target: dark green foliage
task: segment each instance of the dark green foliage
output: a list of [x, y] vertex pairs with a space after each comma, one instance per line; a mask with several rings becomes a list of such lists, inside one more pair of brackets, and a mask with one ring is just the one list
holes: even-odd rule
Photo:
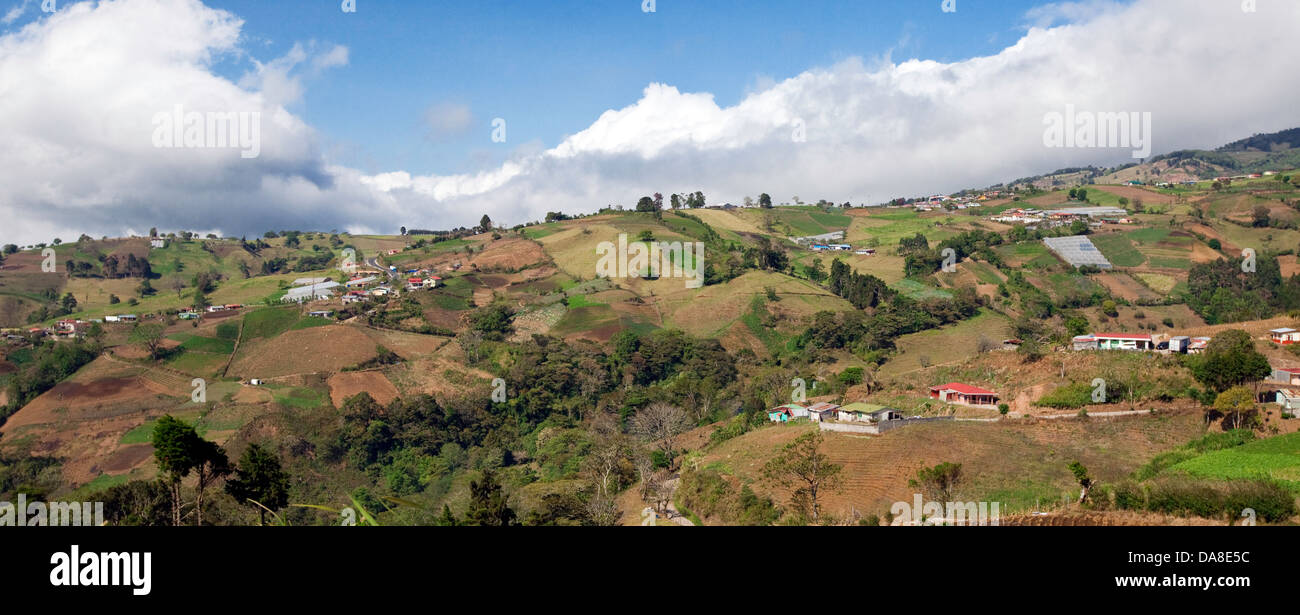
[[1230, 330], [1219, 334], [1212, 339], [1203, 354], [1198, 355], [1188, 355], [1185, 360], [1188, 367], [1199, 382], [1217, 392], [1221, 392], [1238, 385], [1261, 380], [1268, 377], [1271, 371], [1268, 360], [1255, 349], [1253, 340], [1247, 332], [1240, 330]]
[[254, 443], [249, 446], [242, 456], [235, 471], [235, 477], [226, 482], [225, 491], [238, 502], [249, 504], [258, 510], [262, 525], [266, 522], [265, 515], [268, 509], [273, 512], [282, 508], [288, 504], [288, 474], [283, 471], [279, 458], [273, 453]]
[[11, 376], [8, 386], [8, 404], [0, 407], [0, 425], [12, 414], [40, 395], [74, 373], [95, 358], [97, 354], [93, 349], [80, 341], [71, 344], [47, 342], [36, 347], [29, 362], [22, 366], [19, 372]]
[[831, 292], [846, 299], [857, 308], [875, 307], [897, 295], [896, 291], [890, 289], [884, 281], [872, 275], [854, 273], [849, 266], [838, 259], [832, 262], [828, 282], [828, 287]]
[[472, 526], [505, 527], [516, 525], [516, 514], [508, 505], [508, 498], [491, 470], [485, 470], [480, 480], [470, 482], [471, 498], [470, 505], [465, 517], [465, 524]]
[[1187, 304], [1211, 324], [1227, 323], [1268, 318], [1280, 312], [1300, 308], [1300, 277], [1294, 276], [1284, 280], [1276, 257], [1262, 254], [1256, 258], [1255, 272], [1242, 272], [1244, 258], [1237, 258], [1193, 265], [1188, 276]]

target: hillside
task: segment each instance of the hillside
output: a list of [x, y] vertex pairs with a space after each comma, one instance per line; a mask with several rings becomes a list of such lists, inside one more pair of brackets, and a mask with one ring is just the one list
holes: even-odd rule
[[[1082, 333], [1212, 337], [1240, 329], [1273, 368], [1300, 368], [1300, 355], [1268, 341], [1270, 329], [1300, 324], [1300, 181], [1289, 132], [1246, 138], [1212, 152], [1174, 153], [1123, 169], [1081, 169], [1015, 182], [1013, 190], [969, 191], [951, 197], [869, 208], [806, 204], [629, 211], [619, 208], [525, 225], [388, 236], [309, 231], [270, 232], [254, 240], [185, 234], [95, 239], [8, 250], [0, 269], [0, 326], [4, 326], [0, 459], [40, 458], [52, 468], [20, 479], [54, 494], [100, 494], [157, 477], [151, 442], [154, 426], [167, 414], [184, 420], [235, 459], [254, 443], [273, 449], [294, 478], [293, 501], [339, 505], [358, 499], [392, 522], [431, 523], [446, 505], [457, 516], [469, 506], [471, 483], [491, 471], [529, 522], [602, 524], [636, 515], [655, 489], [678, 489], [685, 469], [772, 500], [749, 520], [796, 522], [802, 519], [760, 470], [784, 445], [815, 428], [804, 422], [768, 427], [768, 409], [789, 401], [800, 380], [815, 401], [885, 405], [911, 417], [975, 419], [911, 425], [879, 435], [828, 433], [825, 453], [845, 470], [845, 487], [825, 502], [839, 520], [885, 512], [922, 466], [961, 462], [969, 474], [962, 497], [1002, 501], [1014, 513], [1060, 503], [1075, 487], [1065, 465], [1079, 459], [1105, 484], [1124, 480], [1153, 459], [1203, 434], [1212, 397], [1188, 355], [1072, 351], [1072, 338]], [[929, 388], [950, 381], [995, 391], [1005, 408], [936, 402]], [[1073, 267], [1043, 240], [1083, 235], [1112, 269]], [[1281, 454], [1296, 424], [1265, 405], [1254, 427]], [[676, 426], [693, 428], [678, 445], [637, 427], [665, 405], [678, 411]], [[1181, 466], [1201, 478], [1240, 481], [1218, 457]], [[211, 518], [247, 523], [249, 513], [228, 496], [215, 501]], [[655, 278], [635, 249], [663, 245], [666, 267]], [[1096, 377], [1125, 393], [1097, 403], [1086, 396]], [[633, 252], [608, 275], [608, 250], [621, 245]], [[293, 523], [323, 523], [317, 512], [285, 511]], [[1254, 272], [1242, 270], [1245, 248], [1255, 250]], [[736, 521], [725, 514], [700, 512], [708, 523]], [[43, 271], [44, 248], [53, 249], [55, 271]], [[1288, 465], [1269, 478], [1294, 482]], [[1067, 208], [1106, 208], [1096, 217]]]

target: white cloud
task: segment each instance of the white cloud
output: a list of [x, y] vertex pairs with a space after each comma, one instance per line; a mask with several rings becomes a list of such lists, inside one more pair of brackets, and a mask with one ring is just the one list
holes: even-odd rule
[[0, 24], [7, 25], [11, 24], [18, 20], [25, 12], [33, 0], [23, 0], [5, 12], [3, 17], [0, 17]]
[[[1129, 150], [1044, 149], [1043, 116], [1071, 104], [1080, 110], [1152, 112], [1155, 153], [1218, 145], [1243, 136], [1300, 125], [1289, 59], [1300, 56], [1300, 39], [1292, 33], [1300, 5], [1260, 0], [1258, 13], [1242, 13], [1238, 2], [1169, 0], [1061, 5], [1026, 15], [1027, 22], [1067, 24], [1029, 28], [1019, 41], [996, 55], [950, 63], [852, 59], [758, 87], [733, 106], [721, 108], [710, 94], [650, 83], [639, 101], [607, 112], [551, 149], [520, 147], [504, 163], [481, 172], [442, 176], [396, 171], [371, 175], [327, 161], [314, 130], [284, 108], [302, 97], [302, 77], [346, 62], [347, 49], [301, 45], [255, 68], [237, 84], [212, 74], [216, 58], [242, 55], [239, 18], [192, 0], [108, 0], [97, 5], [77, 4], [0, 38], [0, 151], [0, 206], [6, 243], [119, 233], [132, 228], [218, 229], [236, 235], [286, 228], [392, 231], [399, 226], [443, 228], [474, 224], [483, 213], [505, 223], [541, 218], [547, 210], [590, 211], [610, 203], [633, 204], [641, 194], [702, 189], [714, 204], [767, 192], [775, 197], [867, 202], [980, 186], [1063, 167], [1129, 161]], [[262, 156], [251, 161], [225, 150], [156, 150], [150, 144], [150, 117], [176, 104], [199, 110], [254, 110], [263, 112]], [[443, 135], [473, 128], [469, 108], [436, 104], [425, 119]], [[805, 127], [806, 143], [791, 140], [796, 126]]]

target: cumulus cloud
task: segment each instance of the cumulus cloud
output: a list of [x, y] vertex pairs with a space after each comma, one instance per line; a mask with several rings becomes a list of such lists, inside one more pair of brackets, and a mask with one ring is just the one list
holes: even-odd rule
[[[869, 203], [985, 185], [1068, 166], [1129, 161], [1131, 149], [1051, 149], [1043, 146], [1044, 116], [1062, 110], [1151, 112], [1155, 152], [1214, 146], [1243, 136], [1300, 125], [1289, 59], [1300, 56], [1300, 40], [1293, 33], [1300, 5], [1259, 0], [1257, 13], [1244, 13], [1237, 2], [1149, 0], [1057, 4], [1026, 15], [1027, 28], [1019, 41], [996, 54], [951, 63], [852, 59], [756, 87], [734, 106], [720, 107], [710, 93], [681, 91], [670, 84], [650, 83], [640, 99], [603, 115], [550, 149], [522, 148], [501, 165], [476, 173], [434, 175], [398, 170], [373, 175], [332, 163], [322, 154], [318, 134], [284, 107], [303, 96], [302, 75], [346, 62], [346, 50], [299, 45], [284, 57], [257, 64], [239, 84], [220, 78], [210, 69], [216, 58], [240, 53], [240, 19], [192, 0], [115, 0], [69, 7], [0, 40], [0, 169], [0, 212], [10, 223], [3, 233], [24, 242], [143, 228], [220, 229], [229, 234], [254, 234], [266, 229], [301, 228], [391, 232], [399, 226], [437, 228], [474, 224], [483, 213], [506, 223], [537, 219], [549, 210], [590, 211], [611, 203], [632, 204], [643, 193], [703, 190], [714, 204], [759, 194]], [[157, 150], [150, 145], [150, 117], [179, 103], [196, 110], [257, 110], [263, 114], [262, 156], [244, 161], [235, 150]], [[432, 132], [446, 135], [474, 123], [470, 109], [436, 104], [425, 117]]]

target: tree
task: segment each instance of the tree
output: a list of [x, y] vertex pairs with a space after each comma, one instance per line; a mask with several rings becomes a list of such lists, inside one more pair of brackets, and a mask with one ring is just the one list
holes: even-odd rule
[[1068, 467], [1081, 487], [1081, 492], [1079, 500], [1079, 505], [1085, 502], [1094, 481], [1089, 477], [1086, 467], [1076, 460], [1070, 463]]
[[179, 277], [172, 277], [170, 284], [171, 289], [175, 291], [178, 299], [180, 298], [185, 287], [185, 284], [183, 279]]
[[401, 226], [400, 229], [400, 234], [404, 236], [407, 234], [407, 229], [405, 226]]
[[772, 201], [770, 195], [766, 193], [760, 194], [758, 202], [760, 207], [766, 209], [772, 209]]
[[194, 468], [192, 450], [193, 440], [197, 435], [191, 426], [169, 415], [165, 415], [159, 419], [154, 428], [152, 439], [155, 459], [163, 481], [168, 485], [172, 503], [171, 508], [172, 525], [177, 526], [181, 525], [181, 482]]
[[1249, 419], [1256, 410], [1254, 393], [1248, 388], [1243, 386], [1236, 386], [1219, 394], [1214, 401], [1213, 408], [1224, 416], [1226, 421], [1229, 414], [1233, 416], [1232, 429], [1238, 429], [1243, 427], [1242, 418], [1243, 412]]
[[954, 493], [962, 478], [962, 465], [949, 462], [944, 462], [930, 468], [922, 468], [918, 470], [916, 478], [909, 480], [909, 487], [924, 489], [931, 500], [945, 503], [954, 501]]
[[784, 448], [781, 453], [766, 464], [763, 471], [764, 476], [785, 488], [793, 489], [792, 502], [796, 507], [810, 510], [812, 519], [817, 521], [820, 511], [819, 497], [823, 491], [837, 491], [842, 483], [842, 466], [830, 462], [828, 457], [819, 450], [824, 440], [819, 430], [799, 437]]
[[686, 413], [679, 407], [663, 402], [655, 402], [638, 412], [633, 419], [633, 432], [644, 439], [656, 445], [671, 465], [675, 455], [674, 439], [689, 429], [691, 425]]
[[288, 504], [289, 475], [281, 468], [281, 462], [275, 454], [254, 443], [249, 446], [241, 457], [235, 472], [235, 477], [226, 482], [225, 491], [232, 497], [242, 504], [251, 502], [257, 505], [261, 525], [265, 526], [267, 510], [273, 512], [282, 508]]
[[466, 524], [472, 526], [505, 527], [515, 525], [516, 515], [514, 511], [509, 508], [507, 498], [491, 470], [485, 470], [479, 481], [471, 481], [471, 500], [466, 516]]
[[1270, 218], [1269, 209], [1263, 205], [1258, 205], [1253, 209], [1252, 216], [1252, 226], [1258, 228], [1264, 228], [1270, 226]]
[[1215, 392], [1223, 392], [1235, 386], [1264, 379], [1272, 372], [1267, 358], [1255, 349], [1254, 341], [1245, 330], [1228, 330], [1216, 336], [1208, 343], [1203, 355], [1187, 357], [1194, 378]]
[[204, 496], [208, 488], [231, 473], [231, 469], [228, 458], [223, 448], [215, 443], [202, 439], [191, 429], [193, 440], [190, 445], [193, 455], [193, 465], [197, 476], [196, 487], [196, 525], [201, 526], [203, 521], [203, 506]]
[[210, 303], [202, 288], [195, 288], [192, 307], [196, 310], [201, 311], [209, 307]]
[[158, 352], [165, 337], [165, 328], [162, 324], [152, 323], [147, 324], [139, 324], [133, 329], [129, 337], [130, 342], [141, 345], [150, 355], [155, 361], [158, 357]]
[[485, 232], [493, 228], [491, 219], [488, 215], [484, 214], [480, 220], [479, 227]]

